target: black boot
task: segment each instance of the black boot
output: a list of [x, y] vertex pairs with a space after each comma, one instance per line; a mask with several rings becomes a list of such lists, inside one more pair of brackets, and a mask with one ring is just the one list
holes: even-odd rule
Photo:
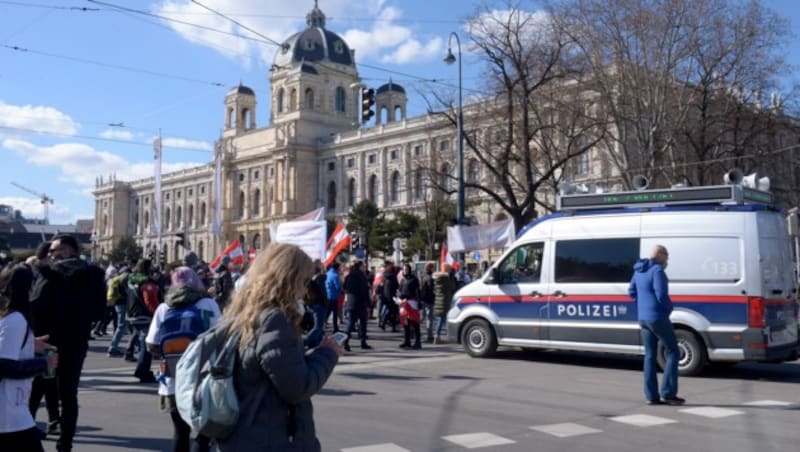
[[415, 339], [414, 345], [411, 347], [414, 349], [421, 349], [421, 338], [420, 325], [415, 323], [413, 326], [414, 333]]

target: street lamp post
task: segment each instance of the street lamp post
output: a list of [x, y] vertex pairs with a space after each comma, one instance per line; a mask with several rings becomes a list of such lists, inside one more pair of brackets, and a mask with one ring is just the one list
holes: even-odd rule
[[[460, 38], [456, 32], [451, 32], [448, 39], [448, 50], [444, 60], [449, 66], [458, 61], [458, 102], [457, 125], [457, 154], [456, 158], [457, 162], [457, 225], [460, 226], [465, 223], [465, 202], [464, 179], [463, 131], [463, 115], [462, 92], [462, 59]], [[451, 43], [454, 36], [457, 44], [458, 57], [453, 56]], [[458, 253], [458, 261], [463, 267], [464, 261], [464, 253]]]

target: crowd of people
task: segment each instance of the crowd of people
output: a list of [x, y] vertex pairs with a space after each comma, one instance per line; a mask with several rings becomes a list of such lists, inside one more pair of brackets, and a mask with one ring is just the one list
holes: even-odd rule
[[[355, 336], [363, 350], [370, 350], [367, 324], [375, 317], [381, 330], [402, 333], [400, 348], [420, 349], [423, 343], [443, 343], [446, 315], [461, 278], [446, 264], [437, 272], [430, 263], [418, 274], [409, 263], [399, 269], [389, 261], [378, 271], [368, 269], [361, 260], [346, 266], [336, 261], [326, 268], [320, 261], [311, 261], [298, 246], [272, 244], [244, 268], [225, 258], [212, 270], [190, 251], [179, 266], [162, 269], [147, 259], [109, 264], [105, 271], [81, 257], [79, 243], [67, 234], [42, 244], [36, 254], [23, 263], [7, 263], [0, 273], [0, 443], [17, 451], [41, 451], [41, 440], [48, 435], [56, 437], [57, 451], [71, 451], [78, 415], [78, 385], [90, 339], [111, 333], [107, 356], [137, 363], [132, 374], [142, 384], [157, 384], [160, 410], [169, 414], [174, 427], [173, 451], [206, 451], [215, 440], [199, 435], [191, 439], [191, 428], [176, 409], [174, 360], [180, 356], [168, 342], [177, 312], [185, 329], [186, 319], [194, 315], [196, 336], [213, 328], [238, 337], [237, 393], [246, 425], [237, 426], [235, 439], [216, 439], [220, 450], [281, 450], [286, 441], [300, 441], [305, 450], [318, 450], [309, 398], [321, 388]], [[37, 429], [34, 419], [44, 398], [48, 422], [44, 430]], [[331, 336], [342, 329], [347, 338], [339, 344]], [[156, 372], [152, 371], [154, 359], [161, 363]]]

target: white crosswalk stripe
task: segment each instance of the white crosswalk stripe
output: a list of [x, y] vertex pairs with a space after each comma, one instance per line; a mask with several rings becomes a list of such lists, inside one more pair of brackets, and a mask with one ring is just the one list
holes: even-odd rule
[[379, 444], [348, 448], [341, 449], [341, 452], [412, 452], [407, 449], [401, 447], [393, 443], [383, 443]]
[[761, 407], [771, 407], [790, 406], [794, 404], [782, 401], [768, 400], [760, 400], [758, 401], [754, 401], [745, 403], [742, 405]]
[[514, 444], [516, 441], [486, 432], [482, 432], [478, 433], [465, 434], [445, 436], [441, 438], [468, 449], [472, 449], [495, 446], [509, 444]]
[[696, 407], [683, 409], [679, 410], [681, 412], [715, 419], [744, 414], [744, 412], [730, 409], [707, 406], [708, 407]]
[[628, 415], [612, 417], [610, 419], [614, 421], [639, 427], [646, 427], [676, 423], [677, 421], [671, 419], [655, 416], [643, 414], [636, 414], [632, 415]]
[[564, 438], [588, 434], [603, 432], [600, 430], [574, 423], [561, 423], [559, 424], [542, 425], [536, 426], [531, 426], [530, 429], [535, 430], [555, 436], [560, 438]]

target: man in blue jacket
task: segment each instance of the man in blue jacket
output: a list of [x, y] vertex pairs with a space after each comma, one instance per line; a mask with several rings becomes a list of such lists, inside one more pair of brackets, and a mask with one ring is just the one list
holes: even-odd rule
[[[655, 245], [650, 259], [640, 259], [634, 265], [634, 273], [628, 290], [630, 297], [637, 301], [638, 316], [645, 353], [644, 364], [644, 393], [649, 404], [654, 405], [662, 404], [675, 405], [682, 405], [686, 400], [677, 397], [678, 385], [678, 367], [679, 353], [675, 333], [669, 318], [673, 308], [668, 289], [668, 279], [665, 273], [668, 261], [668, 250], [662, 245]], [[666, 351], [664, 374], [659, 398], [657, 375], [657, 357], [659, 340], [663, 345]]]
[[329, 267], [327, 274], [325, 286], [326, 294], [329, 304], [329, 312], [332, 314], [333, 328], [334, 333], [339, 331], [339, 317], [338, 304], [339, 296], [342, 290], [342, 284], [339, 272], [340, 264], [334, 261]]

